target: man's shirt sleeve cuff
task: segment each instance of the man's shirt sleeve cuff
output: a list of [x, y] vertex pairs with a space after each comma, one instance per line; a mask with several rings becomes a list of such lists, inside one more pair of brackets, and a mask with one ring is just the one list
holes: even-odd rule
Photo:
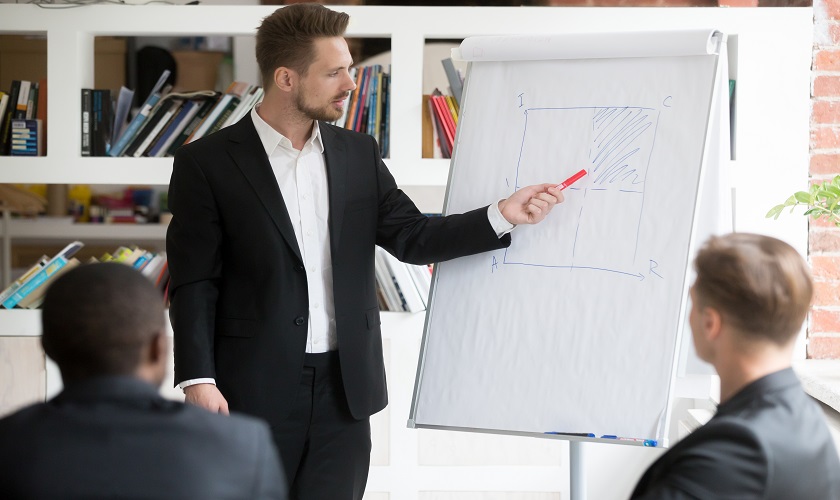
[[488, 208], [488, 219], [493, 229], [499, 238], [512, 231], [515, 226], [506, 220], [501, 213], [498, 207], [500, 200], [495, 203], [490, 204]]
[[199, 384], [206, 383], [215, 384], [215, 379], [211, 378], [199, 378], [197, 379], [192, 379], [184, 381], [178, 384], [178, 387], [182, 389], [182, 390], [189, 386]]

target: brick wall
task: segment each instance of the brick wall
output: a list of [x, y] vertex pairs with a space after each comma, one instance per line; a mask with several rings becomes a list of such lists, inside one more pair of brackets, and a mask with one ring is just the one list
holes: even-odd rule
[[[814, 5], [814, 20], [815, 24], [812, 75], [812, 107], [810, 145], [811, 160], [810, 174], [813, 181], [820, 182], [840, 173], [840, 0], [815, 0]], [[827, 223], [810, 220], [809, 225], [809, 258], [816, 283], [815, 299], [809, 320], [807, 353], [809, 358], [831, 358], [840, 359], [840, 229]]]

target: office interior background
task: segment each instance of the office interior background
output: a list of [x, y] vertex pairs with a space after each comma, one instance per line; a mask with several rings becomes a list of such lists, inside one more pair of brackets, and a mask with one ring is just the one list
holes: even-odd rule
[[[799, 212], [768, 221], [763, 213], [812, 182], [825, 182], [840, 172], [840, 0], [811, 1], [793, 0], [538, 0], [522, 2], [327, 2], [351, 13], [350, 46], [358, 64], [391, 64], [393, 109], [389, 165], [402, 188], [429, 214], [442, 211], [450, 161], [424, 157], [421, 147], [422, 96], [448, 85], [440, 61], [466, 36], [575, 30], [604, 31], [624, 29], [667, 30], [701, 25], [717, 28], [738, 40], [728, 62], [737, 87], [731, 122], [733, 150], [731, 170], [735, 230], [772, 234], [789, 242], [809, 259], [817, 285], [815, 303], [801, 335], [795, 367], [807, 390], [822, 405], [836, 438], [840, 435], [840, 229], [824, 221], [810, 221]], [[172, 158], [134, 162], [112, 158], [82, 158], [79, 153], [78, 97], [80, 88], [147, 88], [158, 73], [149, 71], [141, 55], [157, 48], [173, 57], [184, 88], [208, 87], [222, 92], [233, 80], [257, 83], [253, 36], [243, 32], [227, 33], [226, 16], [253, 15], [253, 27], [280, 1], [202, 0], [196, 8], [219, 8], [217, 22], [196, 28], [187, 16], [160, 18], [170, 2], [43, 2], [39, 6], [0, 0], [0, 90], [7, 91], [13, 79], [49, 80], [49, 122], [44, 158], [0, 157], [0, 184], [43, 195], [47, 202], [36, 216], [14, 204], [20, 199], [0, 190], [4, 219], [0, 235], [6, 284], [44, 254], [51, 255], [72, 240], [85, 241], [84, 257], [101, 255], [123, 245], [138, 245], [153, 251], [164, 251], [165, 221], [159, 222]], [[567, 441], [468, 432], [406, 428], [424, 325], [424, 313], [383, 312], [383, 334], [391, 404], [372, 418], [373, 448], [367, 500], [551, 500], [569, 497], [569, 447]], [[0, 310], [0, 416], [60, 392], [61, 376], [39, 348], [38, 310]], [[590, 500], [626, 498], [640, 475], [663, 450], [586, 442], [584, 463]], [[75, 224], [66, 209], [68, 194], [81, 187], [96, 195], [115, 196], [128, 188], [144, 188], [153, 194], [148, 224]], [[681, 373], [674, 408], [671, 436], [676, 440], [709, 419], [715, 408], [715, 376], [696, 361]], [[49, 8], [70, 7], [88, 13], [88, 21], [60, 27], [38, 20]], [[161, 390], [168, 398], [183, 399], [170, 377]], [[94, 36], [76, 47], [48, 40], [54, 33], [57, 41]]]

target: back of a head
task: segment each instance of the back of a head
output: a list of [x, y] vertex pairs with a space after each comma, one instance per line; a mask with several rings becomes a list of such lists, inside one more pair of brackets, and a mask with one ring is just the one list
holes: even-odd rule
[[809, 309], [813, 294], [813, 285], [808, 265], [798, 252], [787, 243], [765, 235], [741, 233], [733, 233], [723, 236], [710, 238], [700, 250], [695, 260], [696, 278], [694, 286], [696, 299], [703, 306], [714, 307], [749, 341], [763, 341], [782, 346], [792, 341], [799, 331]]
[[141, 349], [164, 328], [164, 307], [161, 295], [148, 279], [132, 268], [121, 264], [105, 263], [79, 266], [59, 277], [46, 291], [42, 313], [42, 343], [45, 351], [58, 365], [65, 381], [100, 376], [134, 374], [140, 362]]
[[314, 48], [313, 41], [318, 38], [343, 36], [349, 21], [349, 14], [331, 10], [320, 4], [310, 3], [298, 3], [280, 8], [265, 18], [257, 29], [256, 42], [256, 57], [262, 77], [263, 85], [267, 90], [272, 87], [273, 72], [279, 67], [287, 67], [304, 75], [314, 57]]

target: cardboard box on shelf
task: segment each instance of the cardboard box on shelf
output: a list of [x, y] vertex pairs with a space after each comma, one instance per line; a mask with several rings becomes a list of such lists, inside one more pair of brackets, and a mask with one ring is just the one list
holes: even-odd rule
[[[12, 80], [27, 80], [36, 82], [47, 78], [47, 41], [45, 36], [17, 35], [0, 35], [0, 90], [7, 91], [11, 86]], [[96, 37], [94, 44], [94, 87], [118, 91], [121, 86], [125, 85], [126, 61], [126, 39], [115, 37]]]

